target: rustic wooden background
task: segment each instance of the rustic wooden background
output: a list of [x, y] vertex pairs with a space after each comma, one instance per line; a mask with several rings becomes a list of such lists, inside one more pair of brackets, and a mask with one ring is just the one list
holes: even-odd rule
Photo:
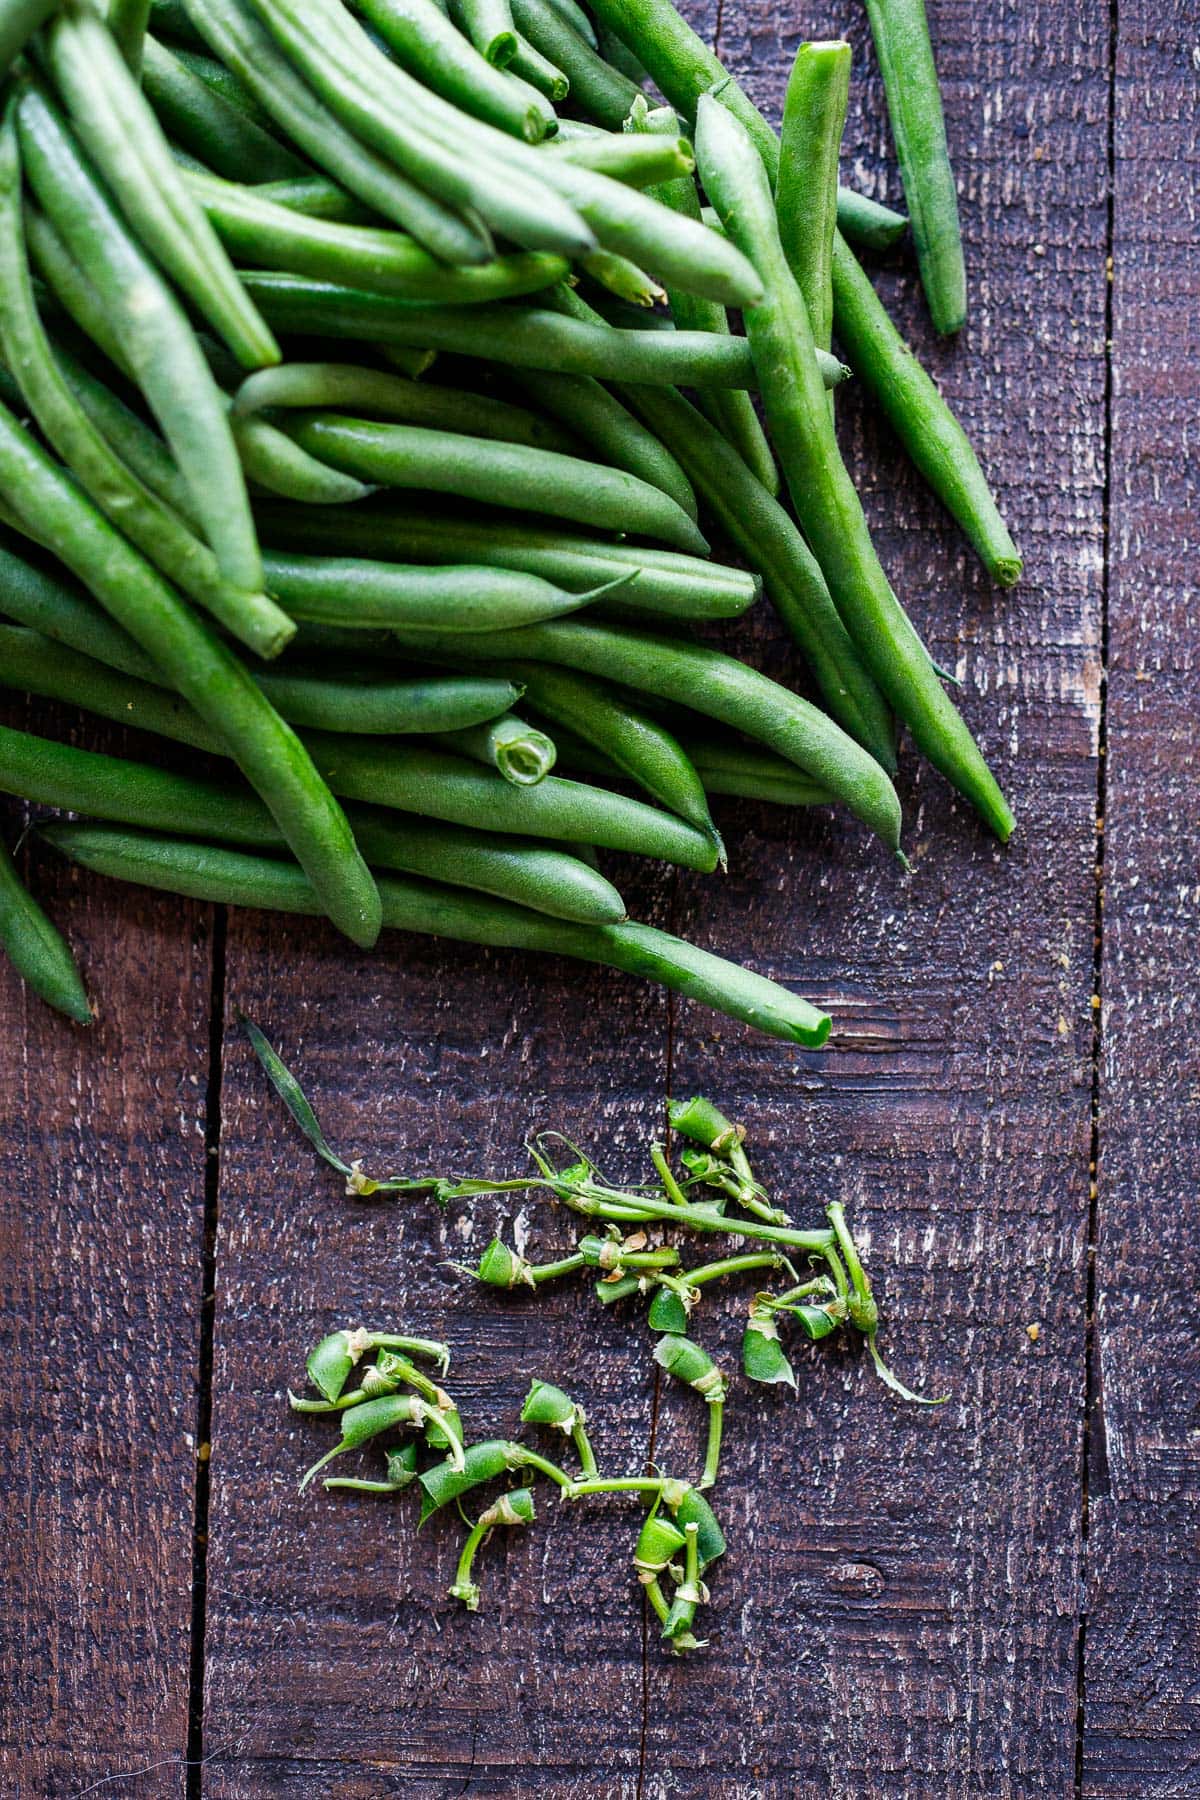
[[[579, 1800], [1093, 1796], [1113, 1800], [1200, 1794], [1196, 1176], [1200, 1136], [1196, 934], [1200, 926], [1195, 597], [1200, 13], [1186, 0], [930, 0], [963, 208], [974, 312], [957, 346], [933, 349], [907, 259], [882, 281], [981, 448], [1028, 562], [1023, 586], [997, 594], [872, 420], [839, 408], [886, 560], [1018, 807], [1019, 834], [1001, 853], [927, 770], [906, 769], [907, 878], [846, 822], [741, 806], [728, 813], [735, 869], [725, 882], [622, 869], [634, 910], [752, 962], [828, 1004], [838, 1023], [827, 1054], [795, 1053], [637, 985], [590, 971], [401, 939], [360, 960], [329, 932], [71, 880], [32, 853], [102, 1003], [87, 1035], [40, 1011], [0, 969], [1, 1456], [6, 1579], [0, 1602], [0, 1779], [4, 1796], [320, 1797], [567, 1796]], [[472, 1621], [445, 1598], [459, 1534], [429, 1527], [416, 1549], [397, 1509], [294, 1490], [321, 1434], [289, 1417], [282, 1391], [323, 1329], [363, 1318], [447, 1334], [472, 1430], [510, 1429], [529, 1374], [558, 1371], [587, 1401], [607, 1460], [635, 1463], [689, 1441], [695, 1410], [653, 1380], [641, 1336], [567, 1292], [530, 1305], [463, 1290], [443, 1261], [485, 1241], [504, 1208], [440, 1222], [424, 1204], [354, 1208], [297, 1141], [233, 1026], [238, 1007], [257, 1018], [301, 1070], [338, 1140], [394, 1162], [512, 1166], [531, 1120], [604, 1141], [633, 1160], [669, 1093], [704, 1088], [745, 1121], [773, 1181], [795, 1198], [842, 1195], [866, 1233], [903, 1371], [954, 1398], [936, 1415], [897, 1406], [849, 1349], [803, 1357], [800, 1399], [743, 1396], [733, 1410], [722, 1502], [732, 1547], [716, 1586], [710, 1651], [676, 1665], [643, 1626], [628, 1578], [629, 1514], [616, 1505], [488, 1547], [488, 1610]], [[849, 175], [881, 198], [899, 191], [859, 5], [721, 0], [692, 10], [759, 101], [776, 110], [797, 38], [845, 30], [858, 50]], [[754, 623], [768, 665], [788, 666], [769, 625]]]

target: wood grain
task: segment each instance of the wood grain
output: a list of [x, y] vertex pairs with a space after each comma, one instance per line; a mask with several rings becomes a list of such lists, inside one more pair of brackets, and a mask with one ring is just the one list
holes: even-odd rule
[[[211, 920], [205, 908], [75, 878], [55, 856], [33, 850], [32, 882], [79, 954], [99, 1016], [90, 1030], [72, 1026], [27, 995], [0, 958], [0, 1357], [7, 1375], [0, 1407], [0, 1490], [5, 1495], [0, 1606], [0, 1791], [16, 1800], [57, 1800], [107, 1779], [109, 1793], [152, 1800], [184, 1793], [203, 1222]], [[0, 830], [11, 844], [23, 820], [14, 805], [2, 803]], [[69, 730], [64, 717], [42, 714], [44, 728]], [[21, 708], [5, 703], [4, 722], [19, 723]]]
[[1200, 1787], [1200, 1639], [1195, 1608], [1200, 1562], [1200, 1444], [1196, 1428], [1198, 1293], [1196, 1144], [1200, 1097], [1195, 970], [1200, 907], [1196, 826], [1200, 769], [1192, 536], [1200, 489], [1192, 447], [1200, 388], [1193, 358], [1179, 354], [1200, 332], [1200, 289], [1195, 252], [1198, 145], [1194, 14], [1182, 4], [1151, 8], [1136, 1], [1120, 8], [1114, 141], [1113, 421], [1101, 1112], [1087, 1596], [1085, 1793], [1102, 1797], [1191, 1795]]

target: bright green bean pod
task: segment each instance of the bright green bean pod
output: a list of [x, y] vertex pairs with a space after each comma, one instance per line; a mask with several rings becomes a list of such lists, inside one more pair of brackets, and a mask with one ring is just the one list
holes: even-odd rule
[[523, 521], [440, 514], [415, 504], [406, 507], [390, 500], [383, 511], [377, 505], [355, 508], [353, 514], [315, 513], [301, 507], [263, 506], [257, 516], [266, 541], [321, 553], [371, 555], [386, 560], [439, 565], [460, 563], [464, 557], [476, 564], [532, 574], [574, 593], [591, 590], [636, 573], [636, 578], [602, 600], [605, 611], [700, 621], [741, 616], [758, 598], [761, 588], [757, 577], [745, 571], [661, 549], [617, 543]]
[[[79, 749], [0, 727], [0, 789], [32, 802], [142, 829], [273, 850], [283, 846], [283, 837], [264, 805], [247, 789]], [[604, 877], [577, 858], [539, 844], [423, 819], [398, 817], [376, 808], [352, 807], [348, 810], [362, 851], [373, 867], [412, 873], [453, 886], [469, 887], [558, 918], [597, 924], [617, 923], [626, 916], [620, 894]]]
[[482, 56], [470, 40], [454, 27], [434, 0], [355, 0], [355, 8], [388, 46], [401, 66], [445, 99], [487, 123], [534, 144], [552, 132], [556, 123], [552, 111], [543, 101]]
[[480, 762], [496, 770], [505, 780], [518, 787], [533, 787], [546, 778], [556, 764], [557, 752], [553, 739], [515, 714], [510, 713], [480, 725], [439, 734], [439, 742], [446, 748]]
[[570, 91], [570, 81], [561, 68], [544, 56], [532, 42], [518, 31], [516, 52], [507, 66], [509, 71], [541, 95], [553, 106], [565, 101]]
[[431, 568], [374, 561], [359, 557], [317, 557], [297, 553], [269, 552], [265, 562], [272, 591], [292, 617], [312, 623], [347, 624], [360, 629], [435, 629], [452, 633], [506, 629], [556, 618], [587, 604], [593, 595], [564, 590], [537, 576], [517, 571], [465, 565]]
[[351, 409], [357, 416], [374, 417], [570, 454], [579, 447], [576, 439], [526, 409], [490, 396], [384, 373], [374, 368], [331, 363], [289, 363], [251, 375], [235, 395], [235, 414], [246, 415], [273, 408], [330, 408], [343, 412]]
[[223, 401], [180, 304], [127, 233], [110, 204], [84, 166], [60, 119], [36, 88], [23, 91], [16, 106], [22, 164], [41, 205], [112, 317], [120, 345], [190, 487], [208, 540], [226, 579], [249, 592], [261, 592], [262, 568], [240, 464]]
[[531, 510], [599, 528], [653, 536], [687, 553], [706, 553], [707, 541], [679, 504], [659, 489], [625, 471], [519, 445], [408, 426], [360, 420], [337, 414], [302, 415], [288, 425], [289, 434], [305, 449], [336, 468], [376, 485], [441, 492], [510, 509]]
[[107, 27], [125, 62], [136, 77], [142, 72], [144, 45], [152, 0], [108, 0]]
[[508, 0], [448, 0], [450, 17], [484, 60], [493, 67], [503, 68], [512, 62], [517, 50], [517, 34]]
[[307, 452], [286, 433], [262, 418], [234, 414], [231, 421], [234, 438], [245, 474], [262, 490], [277, 497], [314, 505], [344, 505], [366, 498], [374, 491], [373, 485], [358, 480]]
[[264, 799], [335, 923], [358, 943], [373, 943], [379, 924], [377, 891], [342, 813], [300, 743], [233, 655], [37, 448], [5, 408], [0, 408], [0, 486], [20, 519], [52, 540], [58, 555], [155, 662], [162, 675], [196, 711]]
[[255, 190], [192, 171], [184, 179], [233, 258], [254, 267], [285, 270], [401, 299], [467, 304], [508, 299], [538, 292], [563, 279], [570, 267], [564, 258], [545, 252], [526, 252], [497, 257], [481, 267], [449, 268], [411, 238], [395, 231], [314, 219], [263, 198]]
[[501, 634], [439, 638], [433, 634], [406, 634], [404, 642], [434, 653], [453, 645], [453, 654], [505, 667], [510, 659], [545, 661], [673, 701], [683, 697], [692, 708], [767, 745], [814, 777], [894, 849], [899, 847], [900, 807], [890, 780], [877, 761], [816, 707], [754, 670], [718, 651], [613, 624], [559, 620], [549, 624]]
[[206, 83], [184, 60], [150, 35], [145, 42], [142, 88], [169, 137], [216, 174], [229, 180], [263, 182], [301, 177], [307, 172], [304, 163], [260, 125]]
[[31, 38], [58, 9], [59, 0], [4, 0], [0, 7], [0, 79], [6, 74]]
[[68, 108], [73, 126], [143, 247], [211, 322], [246, 369], [280, 361], [278, 345], [239, 280], [217, 236], [189, 192], [155, 116], [108, 31], [85, 0], [68, 0], [45, 36], [47, 61]]
[[680, 136], [645, 138], [597, 130], [594, 135], [576, 136], [568, 130], [569, 121], [563, 121], [558, 135], [542, 147], [542, 154], [571, 162], [629, 186], [654, 192], [659, 186], [691, 175], [694, 170], [694, 155], [690, 141]]
[[22, 883], [7, 847], [0, 841], [0, 946], [20, 976], [41, 999], [76, 1022], [90, 1024], [93, 1014], [69, 945]]
[[849, 44], [839, 41], [802, 43], [797, 51], [787, 89], [780, 138], [780, 159], [775, 188], [780, 237], [785, 254], [805, 300], [815, 345], [827, 351], [831, 346], [833, 310], [831, 268], [837, 213], [837, 178], [839, 155], [848, 101], [851, 53]]
[[908, 228], [908, 220], [905, 215], [850, 189], [839, 187], [837, 197], [837, 226], [848, 242], [860, 248], [881, 252], [889, 249], [898, 242]]
[[561, 15], [551, 0], [511, 0], [513, 17], [521, 33], [567, 77], [572, 104], [588, 118], [609, 130], [618, 131], [640, 89], [626, 76], [603, 59]]
[[367, 206], [410, 231], [431, 253], [453, 264], [488, 262], [494, 246], [480, 221], [462, 215], [425, 191], [337, 121], [276, 46], [268, 31], [236, 0], [185, 0], [189, 17], [214, 53], [239, 79], [269, 115], [309, 158]]
[[[385, 876], [380, 884], [388, 927], [495, 946], [557, 953], [651, 979], [784, 1041], [818, 1048], [828, 1039], [829, 1017], [775, 983], [658, 930], [631, 921], [607, 926], [587, 926], [558, 921], [478, 894], [465, 897], [451, 889]], [[91, 869], [125, 880], [222, 902], [304, 913], [320, 911], [319, 902], [299, 868], [207, 845], [141, 836], [104, 826], [54, 825], [44, 833], [58, 849]], [[436, 1470], [421, 1477], [425, 1491]]]
[[649, 308], [666, 299], [666, 291], [654, 279], [627, 258], [601, 248], [580, 259], [580, 266], [590, 279], [627, 305]]
[[1012, 586], [1021, 577], [1022, 559], [1000, 515], [970, 441], [933, 382], [896, 329], [849, 245], [840, 236], [835, 242], [833, 256], [834, 309], [838, 340], [864, 387], [879, 406], [916, 467], [967, 535], [993, 579], [1002, 587]]
[[665, 727], [639, 713], [604, 683], [546, 664], [519, 662], [512, 665], [512, 678], [522, 686], [528, 705], [555, 725], [565, 727], [599, 750], [621, 774], [638, 784], [655, 799], [711, 838], [724, 864], [724, 847], [711, 817], [701, 779], [677, 739]]
[[[698, 150], [706, 187], [731, 231], [759, 261], [766, 286], [764, 303], [747, 313], [747, 332], [762, 375], [768, 418], [800, 520], [844, 620], [882, 692], [909, 727], [919, 748], [973, 804], [1002, 841], [1013, 829], [1013, 817], [995, 779], [936, 675], [923, 645], [892, 592], [874, 550], [858, 496], [842, 462], [817, 371], [811, 332], [803, 299], [782, 254], [770, 190], [761, 163], [746, 132], [720, 103], [703, 96], [699, 104]], [[809, 768], [823, 782], [824, 772]]]
[[542, 371], [522, 370], [514, 374], [516, 386], [553, 418], [576, 432], [579, 438], [606, 461], [665, 492], [693, 521], [698, 517], [695, 490], [675, 455], [653, 433], [645, 428], [625, 404], [594, 378]]
[[882, 77], [922, 281], [935, 329], [942, 334], [956, 333], [967, 319], [967, 293], [955, 181], [949, 158], [941, 96], [923, 0], [865, 0]]

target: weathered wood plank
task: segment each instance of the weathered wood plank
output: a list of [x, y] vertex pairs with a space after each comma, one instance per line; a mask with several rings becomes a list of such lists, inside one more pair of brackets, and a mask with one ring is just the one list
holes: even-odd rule
[[[49, 1800], [119, 1776], [108, 1791], [150, 1800], [184, 1793], [203, 1222], [211, 921], [207, 909], [72, 876], [55, 856], [33, 851], [33, 879], [80, 955], [99, 1014], [87, 1032], [48, 1012], [0, 962], [0, 1354], [7, 1376], [0, 1411], [0, 1488], [5, 1494], [0, 1615], [0, 1788], [16, 1800]], [[0, 828], [9, 843], [22, 822], [17, 808], [3, 803]], [[5, 708], [6, 723], [24, 717], [16, 705]], [[70, 729], [58, 714], [46, 730]]]
[[1102, 1061], [1094, 1377], [1087, 1592], [1085, 1792], [1100, 1797], [1192, 1795], [1200, 1784], [1200, 1640], [1195, 1609], [1200, 1563], [1200, 1446], [1196, 1434], [1198, 1125], [1196, 943], [1200, 917], [1196, 820], [1200, 791], [1193, 549], [1199, 489], [1193, 443], [1200, 385], [1192, 352], [1200, 325], [1195, 249], [1198, 146], [1194, 16], [1187, 6], [1149, 7], [1136, 1], [1120, 8], [1115, 113], [1113, 412]]

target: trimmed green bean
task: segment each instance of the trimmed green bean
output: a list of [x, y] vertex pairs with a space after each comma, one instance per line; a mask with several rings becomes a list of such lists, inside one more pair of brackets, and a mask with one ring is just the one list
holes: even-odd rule
[[58, 9], [59, 0], [4, 0], [0, 7], [0, 79], [6, 74], [29, 41]]
[[232, 654], [45, 456], [7, 411], [0, 407], [0, 487], [22, 523], [52, 540], [56, 553], [155, 662], [163, 677], [194, 707], [267, 804], [336, 923], [359, 943], [371, 943], [378, 931], [378, 895], [340, 809], [317, 774], [305, 749]]
[[463, 561], [536, 575], [571, 592], [589, 591], [635, 573], [637, 578], [601, 601], [606, 611], [701, 621], [741, 616], [762, 591], [757, 577], [745, 571], [660, 549], [610, 542], [567, 531], [552, 531], [529, 521], [441, 514], [415, 504], [405, 507], [389, 501], [385, 511], [374, 505], [355, 508], [352, 514], [314, 513], [302, 508], [270, 505], [259, 508], [258, 520], [266, 541], [329, 554], [343, 553], [438, 565]]
[[556, 123], [552, 110], [534, 93], [493, 65], [449, 20], [434, 0], [354, 0], [355, 8], [392, 51], [400, 65], [442, 97], [489, 124], [534, 144], [554, 131]]
[[511, 63], [517, 51], [517, 38], [511, 10], [506, 0], [448, 0], [450, 17], [484, 60], [494, 67], [504, 67]]
[[680, 136], [645, 138], [596, 130], [595, 134], [578, 137], [567, 133], [568, 121], [563, 121], [559, 135], [543, 146], [542, 155], [563, 159], [633, 187], [653, 190], [658, 186], [691, 174], [694, 169], [694, 156], [690, 141]]
[[374, 211], [410, 231], [429, 252], [455, 265], [488, 262], [493, 250], [489, 233], [479, 220], [459, 213], [428, 193], [338, 122], [283, 55], [265, 27], [235, 0], [186, 0], [188, 15], [215, 54], [232, 71], [282, 130], [310, 159]]
[[1014, 819], [995, 779], [935, 673], [923, 645], [888, 584], [871, 541], [859, 498], [842, 462], [816, 367], [812, 335], [803, 299], [782, 253], [770, 187], [749, 135], [719, 102], [702, 96], [698, 116], [698, 153], [706, 187], [732, 233], [758, 261], [766, 287], [764, 302], [746, 314], [747, 331], [762, 377], [768, 418], [800, 522], [819, 561], [836, 605], [880, 688], [930, 760], [967, 796], [1002, 841], [1010, 835]]
[[39, 201], [111, 317], [121, 347], [189, 485], [208, 540], [226, 579], [249, 592], [261, 591], [262, 569], [242, 473], [224, 404], [180, 304], [124, 228], [108, 200], [86, 169], [60, 118], [35, 88], [23, 91], [16, 106], [22, 164]]
[[903, 236], [909, 224], [905, 215], [850, 189], [839, 187], [837, 198], [837, 226], [848, 242], [860, 248], [881, 252], [889, 249]]
[[516, 787], [535, 786], [547, 776], [555, 766], [557, 755], [555, 744], [546, 734], [514, 714], [510, 713], [479, 726], [439, 734], [439, 741], [447, 748], [496, 770], [506, 780]]
[[530, 40], [519, 31], [516, 35], [517, 44], [516, 51], [507, 66], [508, 70], [541, 95], [553, 106], [565, 100], [570, 92], [570, 82], [563, 70], [542, 54]]
[[239, 280], [215, 232], [192, 197], [153, 112], [105, 26], [84, 0], [69, 0], [45, 35], [46, 58], [75, 130], [143, 247], [210, 321], [245, 368], [249, 369], [280, 361], [279, 347]]
[[302, 447], [332, 466], [379, 485], [446, 493], [507, 508], [532, 510], [600, 528], [637, 533], [658, 538], [686, 552], [703, 554], [709, 548], [703, 534], [674, 499], [635, 475], [556, 453], [423, 428], [359, 420], [334, 413], [301, 415], [286, 428]]
[[891, 781], [878, 763], [825, 714], [789, 690], [719, 651], [607, 623], [560, 621], [513, 632], [439, 638], [434, 634], [405, 634], [404, 643], [434, 653], [453, 644], [453, 655], [503, 666], [513, 658], [552, 663], [673, 701], [685, 696], [690, 707], [771, 747], [821, 782], [894, 850], [899, 845], [900, 809]]
[[[819, 1048], [829, 1036], [830, 1018], [777, 984], [653, 928], [632, 922], [603, 926], [570, 925], [482, 896], [463, 897], [452, 890], [410, 880], [384, 877], [380, 884], [389, 927], [500, 947], [547, 951], [619, 969], [657, 982], [782, 1040]], [[44, 834], [63, 853], [101, 873], [200, 898], [305, 913], [319, 911], [319, 903], [301, 872], [290, 865], [206, 846], [142, 837], [103, 826], [55, 825]]]
[[170, 138], [218, 175], [231, 180], [264, 182], [303, 176], [306, 165], [270, 133], [202, 79], [184, 60], [151, 36], [146, 39], [142, 78], [144, 91]]
[[239, 389], [235, 399], [235, 414], [246, 415], [274, 408], [354, 410], [355, 414], [460, 433], [474, 437], [491, 438], [569, 454], [578, 448], [577, 440], [527, 409], [490, 396], [382, 373], [374, 368], [332, 363], [290, 363], [250, 376]]
[[520, 32], [545, 57], [567, 77], [572, 102], [585, 116], [611, 131], [618, 131], [640, 89], [629, 78], [606, 62], [563, 17], [551, 0], [511, 0], [513, 17]]
[[967, 312], [966, 279], [959, 222], [956, 185], [949, 158], [941, 96], [923, 0], [865, 0], [882, 77], [922, 281], [935, 329], [942, 334], [954, 334], [964, 325]]
[[864, 387], [883, 412], [917, 469], [965, 532], [994, 581], [1009, 588], [1021, 577], [1022, 559], [1002, 519], [969, 439], [932, 381], [893, 324], [867, 276], [843, 237], [834, 244], [833, 265], [835, 323], [840, 344]]
[[[0, 727], [0, 789], [33, 802], [148, 830], [266, 849], [280, 848], [284, 841], [268, 810], [249, 790], [72, 747]], [[627, 915], [619, 893], [602, 875], [574, 856], [537, 844], [414, 818], [397, 818], [377, 808], [351, 807], [347, 810], [364, 854], [374, 867], [417, 874], [452, 885], [473, 888], [553, 916], [596, 925], [618, 922]]]
[[837, 214], [837, 169], [849, 94], [851, 46], [838, 42], [802, 42], [797, 51], [787, 88], [780, 139], [780, 159], [775, 187], [780, 236], [784, 251], [804, 298], [815, 344], [826, 351], [831, 345], [833, 311], [831, 269]]
[[91, 1024], [93, 1014], [69, 945], [21, 881], [14, 862], [5, 844], [0, 840], [0, 949], [5, 953], [19, 975], [42, 1000], [78, 1023]]
[[697, 518], [697, 503], [693, 487], [676, 456], [639, 422], [627, 406], [594, 378], [528, 370], [514, 373], [515, 385], [551, 416], [577, 432], [579, 438], [613, 466], [623, 469], [669, 495], [693, 520]]

